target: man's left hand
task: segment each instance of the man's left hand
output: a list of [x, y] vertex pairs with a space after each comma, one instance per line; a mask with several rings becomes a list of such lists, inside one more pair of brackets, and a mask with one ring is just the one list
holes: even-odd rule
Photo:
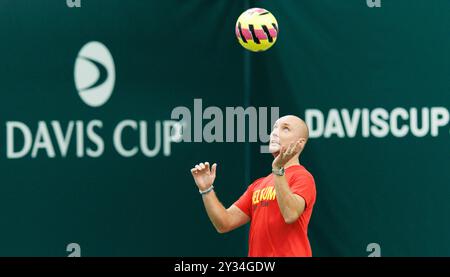
[[300, 140], [290, 144], [287, 148], [283, 146], [281, 146], [279, 153], [274, 160], [272, 164], [272, 168], [274, 169], [278, 169], [285, 166], [286, 163], [290, 160], [300, 151], [302, 146], [301, 145]]

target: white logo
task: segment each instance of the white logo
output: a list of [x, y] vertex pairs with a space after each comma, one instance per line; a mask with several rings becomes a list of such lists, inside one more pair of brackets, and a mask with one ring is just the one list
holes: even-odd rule
[[82, 100], [88, 105], [92, 107], [99, 107], [106, 103], [109, 99], [113, 91], [115, 82], [115, 65], [111, 54], [104, 44], [94, 41], [83, 46], [78, 55], [75, 63], [74, 74], [75, 84], [78, 92]]

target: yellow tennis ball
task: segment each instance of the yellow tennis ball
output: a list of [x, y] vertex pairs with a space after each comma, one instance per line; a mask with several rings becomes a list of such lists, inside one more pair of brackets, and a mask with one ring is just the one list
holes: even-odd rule
[[276, 18], [267, 10], [260, 8], [251, 8], [241, 14], [236, 23], [235, 31], [239, 43], [245, 48], [251, 51], [256, 52], [265, 51], [275, 44], [278, 34], [278, 24]]

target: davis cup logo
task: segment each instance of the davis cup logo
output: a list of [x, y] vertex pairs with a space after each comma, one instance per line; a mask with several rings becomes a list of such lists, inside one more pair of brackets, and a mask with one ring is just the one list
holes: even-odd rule
[[111, 54], [104, 44], [94, 41], [83, 46], [78, 55], [75, 63], [74, 72], [75, 85], [81, 99], [88, 105], [92, 107], [100, 107], [108, 101], [113, 91], [115, 83], [115, 65]]

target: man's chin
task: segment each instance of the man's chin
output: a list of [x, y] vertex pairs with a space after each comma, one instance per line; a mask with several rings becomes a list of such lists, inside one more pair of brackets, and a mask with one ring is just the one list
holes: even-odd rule
[[273, 154], [275, 154], [280, 151], [280, 145], [276, 144], [278, 145], [269, 145], [269, 152]]

